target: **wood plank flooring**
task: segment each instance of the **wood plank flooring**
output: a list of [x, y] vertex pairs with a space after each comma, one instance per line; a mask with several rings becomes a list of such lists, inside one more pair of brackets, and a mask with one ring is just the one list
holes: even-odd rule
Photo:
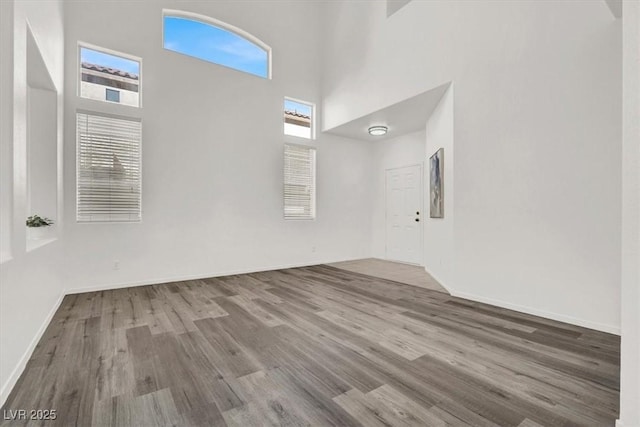
[[416, 286], [440, 292], [448, 293], [446, 289], [421, 266], [407, 264], [375, 258], [367, 258], [363, 259], [345, 261], [329, 264], [328, 265], [333, 267], [367, 275]]
[[449, 296], [443, 293], [326, 266], [299, 268], [66, 296], [18, 382], [2, 410], [5, 419], [14, 410], [57, 410], [55, 421], [2, 421], [1, 425], [120, 426], [426, 426], [613, 426], [618, 414], [619, 388], [619, 337]]

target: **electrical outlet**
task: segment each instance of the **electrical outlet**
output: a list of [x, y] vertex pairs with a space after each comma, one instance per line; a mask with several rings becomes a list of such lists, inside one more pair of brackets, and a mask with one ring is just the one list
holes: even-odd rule
[[314, 254], [316, 251], [316, 246], [312, 246], [311, 250]]
[[116, 259], [113, 263], [113, 270], [119, 270], [120, 266], [120, 262], [117, 260]]

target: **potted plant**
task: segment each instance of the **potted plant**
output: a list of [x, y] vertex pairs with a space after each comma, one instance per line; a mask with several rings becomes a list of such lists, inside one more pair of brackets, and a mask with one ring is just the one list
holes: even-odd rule
[[45, 236], [47, 228], [53, 224], [53, 221], [47, 218], [43, 218], [37, 215], [27, 217], [26, 224], [28, 228], [28, 238], [33, 239], [41, 239]]

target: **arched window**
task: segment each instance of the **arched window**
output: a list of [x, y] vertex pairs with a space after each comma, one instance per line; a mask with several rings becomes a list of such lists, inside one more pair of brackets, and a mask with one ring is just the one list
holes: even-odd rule
[[163, 43], [165, 49], [173, 51], [265, 78], [271, 78], [271, 48], [255, 37], [244, 31], [232, 26], [208, 17], [187, 12], [165, 10], [163, 20]]

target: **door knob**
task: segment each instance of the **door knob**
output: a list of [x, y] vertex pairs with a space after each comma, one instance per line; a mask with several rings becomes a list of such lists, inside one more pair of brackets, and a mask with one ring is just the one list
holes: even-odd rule
[[419, 215], [421, 213], [418, 211], [417, 210], [416, 215]]
[[421, 219], [417, 218], [416, 217], [415, 222], [419, 222], [420, 220]]

